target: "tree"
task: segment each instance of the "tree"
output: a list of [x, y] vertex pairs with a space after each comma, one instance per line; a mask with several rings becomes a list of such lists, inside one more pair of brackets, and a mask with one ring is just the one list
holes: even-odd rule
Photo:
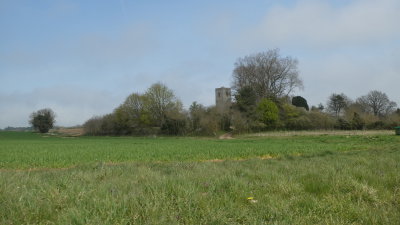
[[87, 135], [100, 135], [102, 134], [102, 130], [101, 128], [103, 121], [102, 117], [100, 116], [95, 116], [85, 122], [83, 125], [84, 133]]
[[292, 98], [292, 105], [296, 106], [297, 107], [302, 107], [306, 109], [308, 111], [309, 111], [309, 107], [306, 99], [300, 96], [296, 96]]
[[297, 60], [290, 57], [281, 57], [278, 49], [268, 50], [268, 51], [246, 56], [244, 58], [240, 58], [236, 61], [233, 76], [234, 83], [233, 87], [237, 92], [245, 87], [249, 87], [254, 91], [258, 102], [263, 98], [277, 99], [277, 98], [289, 95], [295, 88], [303, 88], [302, 81], [299, 77], [297, 68], [298, 62]]
[[192, 131], [196, 132], [201, 128], [200, 123], [201, 119], [205, 114], [206, 109], [205, 108], [202, 104], [199, 104], [195, 101], [190, 105], [189, 110], [190, 122], [190, 126]]
[[148, 106], [148, 102], [146, 96], [137, 93], [133, 93], [127, 97], [123, 104], [114, 110], [115, 117], [115, 121], [117, 126], [119, 130], [126, 130], [122, 133], [129, 133], [139, 131], [142, 127], [149, 126], [151, 123]]
[[156, 83], [149, 88], [144, 95], [147, 99], [149, 112], [152, 118], [155, 122], [157, 126], [161, 127], [165, 121], [168, 111], [182, 111], [182, 104], [175, 96], [172, 90], [171, 91], [168, 87], [161, 83]]
[[347, 107], [350, 102], [349, 98], [344, 94], [343, 93], [339, 94], [335, 94], [335, 93], [331, 95], [328, 100], [327, 107], [330, 112], [334, 113], [335, 116], [338, 117], [343, 109]]
[[258, 105], [257, 108], [257, 112], [259, 116], [260, 121], [266, 125], [266, 127], [271, 128], [277, 127], [276, 126], [276, 125], [279, 119], [279, 110], [276, 104], [272, 101], [268, 99], [262, 99]]
[[41, 133], [46, 133], [50, 130], [49, 129], [53, 128], [55, 121], [55, 114], [50, 108], [46, 108], [44, 109], [38, 110], [37, 112], [33, 112], [30, 116], [30, 123], [33, 127], [34, 129], [39, 131]]
[[376, 90], [372, 90], [374, 91], [371, 91], [366, 95], [358, 98], [357, 101], [362, 107], [365, 112], [372, 113], [376, 116], [382, 117], [391, 113], [396, 109], [394, 108], [398, 105], [394, 102], [389, 100], [388, 96], [384, 93]]
[[365, 122], [360, 116], [357, 112], [354, 112], [353, 115], [353, 119], [352, 117], [351, 124], [352, 128], [358, 130], [362, 130], [364, 128], [365, 124]]
[[255, 108], [257, 104], [256, 99], [257, 101], [257, 97], [253, 89], [249, 86], [246, 86], [237, 91], [237, 92], [235, 95], [236, 105], [239, 111], [248, 113], [249, 112], [254, 111]]

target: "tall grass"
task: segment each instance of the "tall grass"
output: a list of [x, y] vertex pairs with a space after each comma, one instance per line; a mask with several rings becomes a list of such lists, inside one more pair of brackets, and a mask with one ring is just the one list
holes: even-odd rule
[[396, 150], [370, 150], [347, 153], [329, 153], [305, 157], [301, 156], [266, 160], [254, 159], [243, 161], [205, 162], [138, 162], [108, 166], [101, 163], [93, 163], [66, 170], [56, 170], [29, 172], [0, 171], [0, 224], [400, 224], [400, 152]]

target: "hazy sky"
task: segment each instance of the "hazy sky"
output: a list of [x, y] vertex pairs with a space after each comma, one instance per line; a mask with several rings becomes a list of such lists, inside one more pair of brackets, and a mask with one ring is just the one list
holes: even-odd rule
[[0, 129], [9, 126], [27, 126], [30, 113], [45, 107], [51, 107], [57, 114], [57, 125], [68, 126], [80, 124], [93, 116], [112, 112], [132, 92], [142, 92], [152, 84], [159, 81], [170, 87], [186, 106], [195, 101], [208, 105], [214, 104], [214, 88], [231, 85], [233, 65], [237, 58], [274, 48], [280, 48], [282, 56], [292, 56], [299, 60], [300, 75], [304, 83], [304, 89], [293, 94], [304, 96], [310, 105], [325, 104], [330, 94], [342, 92], [354, 99], [375, 89], [387, 93], [390, 99], [400, 104], [400, 0], [248, 0], [211, 0], [195, 1], [173, 0], [113, 0], [0, 0]]

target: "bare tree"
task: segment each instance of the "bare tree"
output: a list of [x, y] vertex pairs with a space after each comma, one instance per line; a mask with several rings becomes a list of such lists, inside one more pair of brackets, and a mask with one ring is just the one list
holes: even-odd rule
[[332, 112], [336, 117], [339, 117], [342, 110], [346, 108], [350, 103], [351, 102], [349, 98], [346, 95], [342, 93], [341, 94], [337, 94], [333, 93], [329, 98], [327, 103], [327, 107], [328, 111]]
[[294, 89], [303, 87], [302, 81], [299, 77], [297, 67], [298, 61], [289, 56], [285, 57], [280, 56], [279, 49], [274, 49], [241, 58], [238, 59], [235, 64], [235, 68], [233, 72], [233, 76], [234, 80], [233, 87], [236, 92], [245, 87], [251, 87], [255, 92], [258, 101], [264, 98], [276, 98], [289, 95]]
[[365, 112], [372, 113], [376, 116], [380, 116], [379, 117], [387, 115], [391, 113], [396, 109], [394, 108], [398, 105], [394, 102], [389, 100], [388, 96], [385, 93], [375, 90], [371, 91], [366, 95], [361, 97], [357, 98], [357, 103], [361, 105], [362, 108]]

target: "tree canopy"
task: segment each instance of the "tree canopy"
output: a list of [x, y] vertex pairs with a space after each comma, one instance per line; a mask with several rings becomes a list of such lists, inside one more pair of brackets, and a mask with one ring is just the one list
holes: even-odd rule
[[306, 99], [300, 96], [296, 96], [292, 98], [292, 105], [296, 106], [297, 107], [302, 107], [306, 109], [308, 112], [309, 108], [309, 107]]
[[366, 95], [360, 97], [357, 99], [357, 103], [360, 104], [364, 111], [372, 113], [376, 116], [384, 116], [395, 111], [395, 107], [398, 105], [394, 102], [389, 100], [388, 96], [385, 93], [375, 90], [371, 91]]
[[32, 113], [30, 116], [30, 124], [32, 125], [34, 129], [39, 131], [41, 133], [46, 133], [50, 130], [49, 129], [53, 128], [55, 121], [55, 113], [49, 108], [45, 108]]
[[236, 61], [233, 76], [234, 83], [233, 87], [237, 92], [245, 87], [249, 87], [253, 89], [258, 101], [259, 101], [263, 98], [277, 99], [277, 98], [289, 95], [294, 89], [303, 87], [302, 81], [299, 77], [299, 73], [297, 67], [298, 61], [290, 56], [284, 57], [280, 56], [279, 49], [275, 49], [247, 56], [240, 58]]

